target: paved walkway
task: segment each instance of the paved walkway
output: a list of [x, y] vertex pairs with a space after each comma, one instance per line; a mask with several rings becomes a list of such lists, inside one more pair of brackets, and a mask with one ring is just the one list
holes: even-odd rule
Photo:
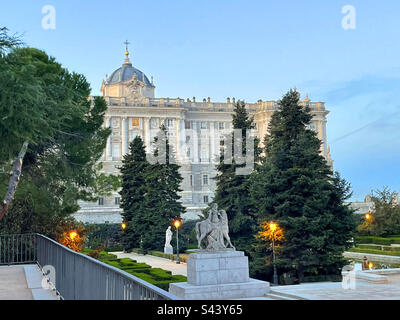
[[273, 292], [284, 295], [295, 296], [299, 298], [310, 300], [400, 300], [400, 274], [395, 275], [387, 275], [388, 280], [388, 284], [376, 284], [363, 281], [356, 281], [355, 289], [343, 289], [341, 282], [310, 283], [297, 285], [281, 286], [272, 287]]
[[42, 280], [43, 278], [41, 273], [36, 265], [17, 265], [13, 266], [0, 266], [0, 300], [57, 300], [57, 298], [53, 292], [48, 289], [44, 289], [42, 286]]
[[119, 258], [129, 258], [138, 262], [143, 262], [155, 268], [160, 268], [171, 271], [173, 275], [182, 275], [187, 276], [187, 264], [182, 262], [179, 264], [169, 259], [154, 256], [150, 255], [146, 255], [134, 253], [114, 252], [109, 253], [114, 254]]

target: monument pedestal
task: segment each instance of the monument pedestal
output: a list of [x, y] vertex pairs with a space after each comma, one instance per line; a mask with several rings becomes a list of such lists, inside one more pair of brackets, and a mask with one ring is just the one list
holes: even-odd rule
[[164, 249], [164, 253], [169, 254], [173, 254], [173, 248], [170, 244], [170, 246], [165, 246]]
[[229, 250], [214, 252], [200, 251], [190, 255], [187, 264], [187, 272], [188, 282], [170, 284], [169, 292], [184, 299], [191, 300], [233, 299], [257, 297], [263, 296], [269, 292], [269, 283], [267, 282], [249, 278], [248, 257], [244, 255], [244, 251], [238, 251]]

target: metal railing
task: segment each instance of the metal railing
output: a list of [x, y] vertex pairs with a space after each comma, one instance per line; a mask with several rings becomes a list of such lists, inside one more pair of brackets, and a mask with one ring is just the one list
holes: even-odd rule
[[[25, 235], [4, 235], [0, 236], [3, 245], [0, 249], [0, 255], [15, 257], [2, 260], [5, 264], [28, 263], [37, 263], [42, 270], [49, 270], [50, 272], [49, 278], [61, 298], [67, 300], [178, 300], [179, 298], [137, 277], [83, 254], [78, 253], [66, 247], [51, 239], [39, 234], [27, 234]], [[19, 247], [15, 244], [17, 239]]]
[[9, 265], [29, 263], [36, 263], [37, 259], [36, 252], [36, 238], [35, 234], [12, 234], [8, 235], [0, 235], [0, 265]]

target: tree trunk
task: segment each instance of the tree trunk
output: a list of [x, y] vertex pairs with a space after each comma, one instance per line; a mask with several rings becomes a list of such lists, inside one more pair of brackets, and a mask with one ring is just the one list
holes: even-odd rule
[[303, 266], [300, 264], [299, 263], [297, 270], [299, 284], [301, 284], [303, 282], [304, 274]]
[[2, 206], [0, 216], [0, 220], [4, 217], [14, 197], [19, 180], [21, 175], [23, 159], [25, 155], [28, 146], [28, 142], [26, 141], [25, 141], [22, 146], [22, 147], [18, 156], [14, 161], [13, 165], [13, 169], [11, 173], [10, 174], [10, 180], [8, 190], [6, 194], [2, 203]]

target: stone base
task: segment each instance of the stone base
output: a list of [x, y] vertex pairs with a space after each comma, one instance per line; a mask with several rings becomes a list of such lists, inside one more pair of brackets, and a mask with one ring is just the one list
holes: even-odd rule
[[187, 282], [170, 284], [169, 292], [181, 298], [191, 300], [239, 299], [244, 298], [261, 297], [269, 292], [269, 283], [267, 282], [249, 278], [248, 257], [244, 255], [244, 251], [227, 250], [218, 252], [200, 250], [190, 255], [187, 261]]
[[187, 261], [187, 271], [188, 283], [192, 285], [202, 286], [203, 285], [215, 285], [233, 283], [243, 283], [249, 281], [249, 276], [248, 257], [244, 255], [243, 251], [226, 250], [228, 251], [211, 252], [199, 251], [190, 255]]
[[172, 283], [169, 287], [169, 293], [186, 300], [206, 300], [235, 299], [259, 297], [263, 297], [270, 291], [269, 282], [249, 278], [249, 281], [240, 283], [233, 283], [214, 285], [206, 285], [198, 286], [190, 284], [186, 282], [180, 283]]
[[171, 246], [166, 247], [165, 245], [164, 249], [164, 253], [169, 254], [173, 254], [173, 247]]

